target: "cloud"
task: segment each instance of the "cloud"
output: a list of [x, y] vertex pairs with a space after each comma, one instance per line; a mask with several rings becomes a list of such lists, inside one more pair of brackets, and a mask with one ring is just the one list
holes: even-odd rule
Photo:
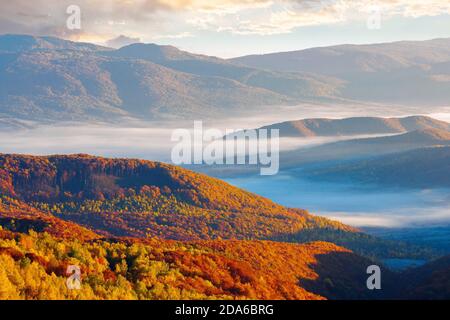
[[[382, 19], [386, 19], [397, 16], [410, 17], [433, 16], [450, 13], [450, 2], [446, 0], [432, 0], [424, 2], [417, 0], [362, 0], [358, 1], [352, 0], [283, 0], [279, 1], [259, 1], [253, 4], [247, 3], [235, 7], [241, 10], [220, 10], [220, 6], [204, 7], [200, 8], [205, 11], [205, 15], [197, 15], [188, 22], [201, 29], [213, 29], [219, 31], [226, 31], [237, 34], [250, 34], [267, 35], [288, 33], [299, 27], [332, 24], [364, 19], [368, 19], [370, 14], [374, 14], [374, 10], [378, 11]], [[234, 1], [227, 1], [232, 8]]]
[[140, 38], [136, 37], [138, 38], [129, 37], [122, 35], [121, 35], [117, 37], [109, 40], [106, 43], [107, 47], [118, 48], [140, 42]]
[[[0, 30], [5, 33], [24, 33], [42, 35], [52, 35], [83, 40], [83, 36], [105, 41], [123, 34], [132, 35], [144, 40], [149, 39], [181, 37], [192, 34], [198, 30], [205, 30], [243, 34], [253, 34], [266, 35], [288, 33], [299, 27], [340, 23], [357, 20], [366, 19], [375, 5], [379, 8], [383, 20], [397, 16], [410, 17], [433, 16], [450, 13], [450, 1], [446, 0], [286, 0], [112, 0], [16, 0], [0, 2]], [[82, 20], [82, 30], [70, 31], [65, 26], [67, 17], [66, 8], [73, 3], [81, 8]]]
[[448, 205], [444, 204], [440, 207], [426, 206], [420, 206], [403, 209], [387, 208], [383, 210], [383, 213], [377, 212], [354, 212], [350, 213], [346, 212], [316, 212], [316, 214], [325, 216], [333, 220], [335, 220], [357, 227], [385, 227], [389, 228], [414, 227], [428, 227], [433, 226], [446, 225], [450, 223], [450, 211]]
[[181, 39], [194, 37], [194, 35], [192, 33], [188, 32], [181, 32], [183, 33], [174, 34], [160, 35], [152, 37], [154, 40], [165, 39]]
[[170, 142], [173, 129], [168, 126], [160, 127], [152, 123], [152, 127], [135, 127], [129, 126], [117, 127], [109, 125], [89, 124], [68, 124], [61, 126], [40, 126], [25, 130], [5, 131], [0, 130], [0, 142], [3, 153], [20, 153], [40, 155], [49, 154], [61, 154], [86, 153], [110, 157], [131, 157], [170, 162], [171, 148], [175, 143]]
[[[93, 39], [104, 42], [125, 33], [135, 35], [137, 31], [140, 35], [144, 29], [154, 30], [155, 34], [166, 26], [158, 16], [160, 12], [171, 10], [162, 0], [74, 0], [16, 0], [14, 1], [1, 1], [0, 6], [0, 30], [4, 33], [20, 33], [38, 35], [49, 35], [78, 40]], [[66, 26], [68, 15], [65, 10], [71, 5], [79, 6], [81, 13], [81, 30], [69, 30]]]

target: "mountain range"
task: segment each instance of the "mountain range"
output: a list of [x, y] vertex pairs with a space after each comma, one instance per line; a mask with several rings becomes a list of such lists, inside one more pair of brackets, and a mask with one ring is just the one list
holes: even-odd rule
[[[292, 68], [284, 68], [263, 64], [256, 66], [251, 57], [229, 60], [189, 53], [170, 46], [159, 46], [155, 44], [133, 44], [116, 50], [90, 44], [73, 42], [51, 37], [37, 37], [22, 35], [2, 35], [0, 39], [0, 80], [3, 84], [0, 90], [0, 117], [38, 121], [59, 121], [82, 120], [121, 121], [128, 119], [184, 119], [205, 116], [211, 117], [249, 114], [288, 105], [300, 105], [304, 102], [333, 103], [381, 102], [408, 105], [413, 104], [440, 105], [449, 100], [449, 58], [446, 39], [417, 42], [404, 42], [366, 46], [349, 46], [313, 49], [289, 54], [297, 58], [285, 59], [285, 54], [274, 54], [270, 59], [288, 63]], [[341, 69], [334, 71], [326, 65], [339, 65]], [[414, 54], [412, 49], [421, 49]], [[315, 59], [321, 63], [311, 63]]]
[[314, 48], [297, 51], [286, 52], [258, 55], [252, 55], [231, 59], [231, 61], [266, 69], [274, 69], [282, 71], [294, 71], [315, 72], [332, 75], [340, 75], [349, 73], [387, 71], [407, 67], [420, 67], [448, 61], [450, 54], [450, 39], [435, 39], [426, 41], [404, 41], [389, 43], [362, 45], [340, 45], [328, 47]]
[[[444, 238], [438, 240], [442, 250], [423, 244], [383, 239], [342, 223], [318, 216], [299, 208], [289, 208], [210, 176], [165, 163], [135, 159], [111, 159], [82, 154], [40, 156], [0, 153], [0, 299], [380, 299], [449, 299], [449, 257]], [[335, 105], [377, 103], [400, 109], [411, 106], [441, 106], [450, 102], [450, 39], [366, 45], [345, 45], [283, 53], [225, 59], [190, 53], [171, 46], [137, 43], [117, 49], [55, 38], [0, 34], [0, 129], [26, 128], [35, 122], [97, 121], [123, 123], [129, 120], [179, 119], [224, 119], [231, 116], [263, 114], [286, 105], [301, 107], [303, 103]], [[263, 129], [279, 129], [282, 138], [326, 137], [340, 141], [280, 152], [280, 170], [312, 179], [325, 180], [351, 180], [385, 187], [450, 188], [450, 124], [423, 115], [399, 118], [362, 117], [343, 119], [307, 119], [271, 124]], [[425, 261], [426, 265], [401, 272], [391, 272], [381, 261], [404, 258]], [[383, 290], [366, 290], [367, 266], [381, 265]], [[66, 290], [67, 268], [74, 265], [82, 267], [82, 290]]]
[[[6, 116], [30, 120], [86, 120], [90, 119], [108, 121], [127, 118], [149, 119], [160, 118], [193, 118], [200, 115], [223, 115], [231, 112], [242, 113], [246, 106], [259, 107], [270, 105], [280, 105], [294, 103], [299, 96], [315, 96], [322, 91], [325, 95], [329, 85], [319, 77], [261, 71], [251, 68], [234, 65], [224, 60], [190, 54], [171, 47], [136, 44], [117, 50], [81, 43], [77, 43], [49, 37], [45, 38], [15, 35], [0, 36], [0, 81], [5, 84], [0, 90], [0, 113]], [[289, 84], [292, 90], [292, 95], [282, 94]]]
[[[305, 145], [280, 151], [280, 170], [301, 169], [307, 167], [335, 166], [339, 161], [364, 160], [390, 154], [395, 159], [395, 154], [411, 150], [450, 145], [450, 123], [423, 116], [409, 116], [400, 118], [358, 117], [339, 119], [307, 119], [277, 123], [258, 128], [270, 130], [277, 129], [281, 138], [299, 138], [313, 142], [309, 145]], [[239, 167], [233, 166], [218, 166], [196, 167], [196, 170], [221, 177], [250, 174], [256, 170], [256, 166], [248, 165]], [[245, 130], [228, 135], [231, 137], [245, 137]], [[318, 140], [308, 140], [312, 138], [318, 138]], [[323, 137], [331, 140], [321, 140]]]
[[362, 45], [342, 45], [309, 49], [297, 51], [239, 57], [230, 61], [245, 65], [268, 70], [295, 72], [311, 72], [339, 79], [345, 83], [340, 90], [341, 95], [349, 99], [394, 103], [425, 104], [445, 104], [448, 99], [447, 94], [450, 84], [450, 39], [436, 39], [425, 41], [404, 41], [389, 43]]

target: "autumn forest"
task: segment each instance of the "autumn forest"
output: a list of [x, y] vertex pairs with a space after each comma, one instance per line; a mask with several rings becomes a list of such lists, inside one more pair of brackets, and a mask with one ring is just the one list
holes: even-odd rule
[[[419, 282], [412, 287], [403, 275], [383, 268], [385, 285], [382, 293], [366, 290], [366, 267], [387, 256], [396, 257], [413, 253], [419, 257], [432, 257], [437, 253], [420, 247], [382, 240], [340, 223], [313, 215], [304, 210], [287, 208], [213, 178], [171, 165], [149, 161], [101, 158], [84, 155], [42, 157], [15, 155], [0, 155], [0, 214], [0, 299], [372, 299], [405, 297], [418, 298], [448, 297], [450, 285], [440, 282], [430, 284], [426, 274], [440, 274], [446, 279], [445, 259], [436, 262]], [[79, 290], [68, 290], [66, 283], [68, 278], [67, 269], [71, 264], [80, 267], [82, 285]]]

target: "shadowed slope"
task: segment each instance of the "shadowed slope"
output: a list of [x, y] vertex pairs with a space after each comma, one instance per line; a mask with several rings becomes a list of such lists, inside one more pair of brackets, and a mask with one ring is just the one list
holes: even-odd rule
[[329, 143], [308, 148], [282, 152], [280, 155], [281, 168], [297, 168], [304, 164], [325, 161], [347, 160], [351, 159], [368, 158], [426, 147], [441, 146], [450, 146], [450, 133], [445, 130], [431, 128], [412, 131], [397, 135], [377, 137], [375, 138], [361, 138]]
[[307, 172], [307, 176], [327, 180], [359, 181], [358, 182], [382, 185], [425, 188], [439, 187], [450, 188], [450, 147], [432, 147], [428, 148], [419, 149], [363, 160], [344, 162], [338, 165], [334, 165]]
[[433, 300], [437, 299], [446, 300], [450, 299], [450, 256], [447, 256], [440, 259], [436, 260], [418, 268], [407, 271], [402, 274], [402, 285], [400, 291], [399, 289], [401, 295], [408, 299]]

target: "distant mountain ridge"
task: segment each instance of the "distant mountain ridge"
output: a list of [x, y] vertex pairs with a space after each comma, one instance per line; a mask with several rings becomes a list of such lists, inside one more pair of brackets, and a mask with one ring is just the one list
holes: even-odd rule
[[65, 40], [59, 38], [47, 36], [39, 36], [6, 34], [7, 35], [0, 35], [0, 52], [13, 53], [34, 50], [65, 50], [88, 51], [98, 51], [111, 50], [113, 49], [89, 43], [76, 42]]
[[314, 98], [319, 96], [329, 98], [333, 96], [339, 82], [322, 76], [269, 72], [232, 64], [222, 59], [191, 54], [168, 46], [135, 44], [116, 50], [83, 43], [78, 43], [50, 37], [38, 37], [15, 35], [0, 36], [0, 81], [5, 84], [0, 89], [0, 113], [13, 118], [42, 121], [98, 120], [107, 121], [130, 118], [146, 120], [174, 118], [179, 119], [222, 116], [232, 114], [251, 113], [253, 108], [294, 104], [307, 97]]
[[308, 49], [297, 51], [247, 56], [230, 59], [229, 61], [252, 67], [275, 71], [302, 72], [311, 72], [340, 79], [346, 82], [339, 94], [349, 99], [387, 103], [414, 104], [414, 105], [445, 104], [449, 99], [446, 93], [450, 88], [449, 76], [450, 56], [450, 38], [422, 41], [401, 41], [397, 42], [363, 45], [341, 45]]
[[294, 73], [269, 71], [238, 65], [220, 58], [203, 55], [194, 54], [180, 50], [172, 46], [161, 46], [154, 44], [133, 44], [105, 54], [116, 57], [139, 59], [159, 64], [174, 70], [200, 76], [213, 77], [219, 77], [233, 80], [249, 86], [266, 89], [289, 98], [294, 99], [312, 97], [331, 97], [337, 93], [338, 88], [341, 84], [339, 80], [329, 77], [319, 76], [309, 73]]
[[15, 54], [0, 54], [0, 81], [5, 84], [0, 89], [0, 113], [23, 119], [34, 120], [85, 120], [94, 119], [107, 121], [126, 118], [150, 119], [169, 117], [177, 117], [193, 118], [209, 110], [210, 115], [221, 115], [225, 110], [238, 112], [244, 105], [266, 105], [287, 103], [290, 99], [264, 89], [250, 87], [233, 80], [216, 77], [204, 77], [178, 72], [148, 61], [107, 57], [97, 53], [67, 50], [57, 51], [34, 50]]
[[428, 128], [424, 129], [416, 130], [409, 132], [402, 135], [392, 136], [384, 138], [384, 142], [392, 142], [413, 143], [411, 144], [418, 143], [423, 143], [438, 144], [442, 141], [442, 144], [446, 144], [450, 143], [450, 132], [448, 131], [435, 128]]
[[346, 44], [333, 46], [313, 48], [295, 51], [246, 56], [230, 59], [230, 61], [259, 68], [281, 71], [291, 71], [313, 72], [335, 76], [360, 72], [368, 72], [387, 71], [409, 67], [419, 67], [432, 64], [448, 62], [450, 58], [450, 38], [445, 38], [421, 41], [400, 41], [396, 42], [362, 45], [356, 45]]
[[362, 117], [357, 117], [341, 119], [308, 119], [293, 121], [289, 121], [270, 125], [262, 127], [261, 129], [280, 129], [280, 137], [302, 137], [325, 136], [342, 136], [401, 133], [410, 131], [426, 129], [438, 129], [450, 131], [450, 124], [446, 122], [437, 120], [426, 116], [408, 116], [410, 117], [398, 118]]
[[303, 149], [281, 152], [280, 157], [280, 167], [284, 169], [295, 168], [305, 164], [325, 161], [328, 162], [372, 157], [427, 147], [440, 146], [450, 146], [450, 132], [440, 129], [430, 128], [426, 129], [412, 131], [401, 134], [368, 138], [359, 138], [335, 142], [328, 143]]
[[418, 149], [360, 160], [345, 162], [335, 165], [326, 166], [319, 169], [307, 171], [307, 175], [316, 179], [336, 181], [351, 181], [369, 184], [375, 184], [379, 186], [388, 186], [414, 188], [450, 188], [450, 146], [443, 146]]
[[[295, 63], [289, 69], [280, 71], [275, 68], [248, 66], [237, 60], [229, 60], [189, 53], [170, 46], [159, 46], [155, 44], [134, 44], [116, 50], [90, 44], [73, 42], [51, 37], [37, 37], [22, 35], [2, 35], [0, 39], [0, 81], [4, 84], [0, 88], [0, 113], [2, 117], [38, 121], [75, 121], [98, 120], [107, 122], [134, 119], [146, 120], [159, 119], [196, 119], [201, 116], [210, 118], [230, 116], [249, 115], [266, 110], [276, 111], [277, 107], [307, 103], [357, 103], [377, 102], [401, 105], [442, 105], [450, 100], [450, 59], [447, 55], [446, 41], [388, 44], [390, 55], [396, 54], [395, 63], [381, 63], [387, 58], [384, 53], [385, 44], [369, 46], [344, 46], [345, 49], [321, 48], [310, 50], [327, 53], [310, 56], [319, 59], [318, 63], [305, 63], [310, 69], [300, 70]], [[345, 73], [333, 72], [329, 65], [346, 66], [336, 56], [359, 66], [355, 71]], [[423, 48], [416, 54], [412, 53], [416, 47]], [[359, 67], [361, 63], [370, 67]]]

